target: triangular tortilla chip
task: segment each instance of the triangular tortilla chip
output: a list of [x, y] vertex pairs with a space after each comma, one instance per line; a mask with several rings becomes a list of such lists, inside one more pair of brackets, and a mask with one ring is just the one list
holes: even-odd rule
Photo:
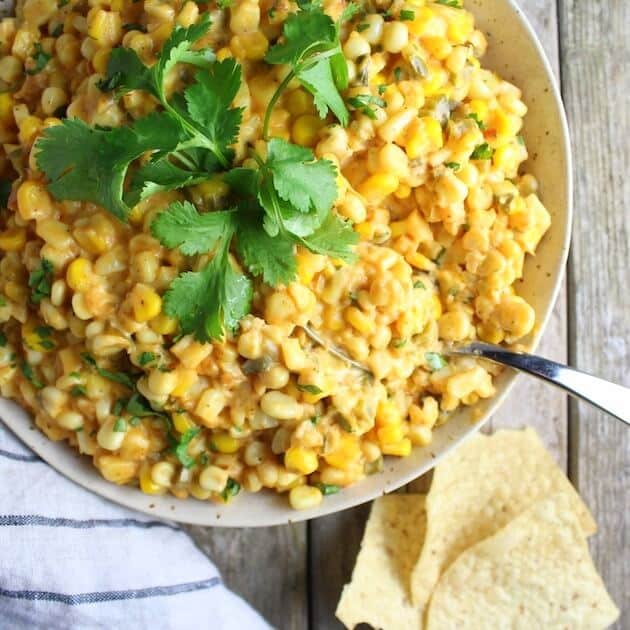
[[567, 478], [544, 447], [534, 430], [527, 429], [522, 431], [502, 430], [490, 436], [478, 434], [467, 441], [442, 463], [436, 467], [430, 491], [427, 497], [427, 529], [424, 543], [418, 562], [413, 571], [411, 585], [414, 602], [421, 608], [425, 606], [440, 576], [460, 553], [479, 541], [490, 536], [540, 499], [558, 492], [566, 492], [584, 535], [595, 533], [596, 525], [587, 508]]
[[395, 494], [379, 498], [374, 503], [365, 531], [350, 583], [345, 586], [335, 614], [347, 628], [353, 628], [360, 623], [369, 623], [375, 628], [386, 630], [420, 630], [422, 626], [422, 615], [420, 610], [411, 604], [409, 586], [411, 572], [423, 541], [426, 521], [425, 506], [425, 495]]
[[442, 575], [432, 595], [427, 616], [427, 630], [496, 628], [561, 630], [570, 629], [596, 630], [606, 628], [615, 621], [619, 614], [592, 562], [586, 541], [570, 495], [561, 493], [540, 500], [492, 536], [478, 543], [462, 553]]

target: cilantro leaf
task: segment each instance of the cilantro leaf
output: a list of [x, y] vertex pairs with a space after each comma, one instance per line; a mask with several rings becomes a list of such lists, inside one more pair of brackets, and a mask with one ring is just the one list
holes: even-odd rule
[[270, 237], [258, 222], [254, 221], [252, 217], [245, 217], [239, 223], [237, 242], [237, 253], [251, 274], [255, 276], [261, 276], [266, 283], [272, 286], [280, 284], [287, 284], [295, 278], [297, 269], [293, 244], [290, 240]]
[[344, 126], [348, 125], [349, 114], [344, 102], [339, 93], [334, 78], [333, 71], [330, 60], [326, 59], [315, 64], [299, 72], [297, 76], [303, 86], [313, 95], [316, 108], [321, 118], [325, 118], [330, 109], [340, 122]]
[[243, 113], [243, 108], [229, 108], [241, 85], [241, 67], [232, 59], [225, 59], [224, 61], [214, 64], [209, 70], [197, 73], [195, 77], [195, 83], [185, 90], [185, 97], [188, 112], [193, 121], [198, 124], [203, 133], [216, 147], [213, 152], [218, 152], [231, 159], [228, 149], [236, 140]]
[[135, 382], [131, 376], [124, 372], [115, 372], [98, 366], [96, 361], [93, 356], [86, 352], [85, 352], [80, 355], [84, 362], [94, 368], [99, 375], [107, 380], [123, 385], [131, 389], [135, 389]]
[[448, 364], [446, 360], [442, 354], [437, 352], [425, 352], [425, 359], [428, 365], [431, 369], [431, 371], [435, 371], [439, 370], [443, 368]]
[[358, 242], [359, 238], [357, 234], [349, 223], [343, 220], [335, 214], [330, 213], [319, 229], [309, 236], [295, 239], [310, 250], [316, 253], [333, 257], [349, 262], [356, 260], [356, 256], [350, 247]]
[[173, 203], [163, 212], [154, 219], [151, 225], [151, 231], [154, 237], [158, 239], [162, 245], [172, 249], [178, 247], [184, 255], [193, 255], [211, 252], [216, 246], [219, 240], [227, 234], [231, 235], [234, 229], [233, 222], [234, 210], [211, 212], [200, 214], [191, 203], [178, 201]]
[[487, 142], [477, 146], [473, 151], [470, 156], [470, 160], [491, 160], [494, 154], [494, 149], [490, 147]]
[[168, 113], [157, 113], [136, 122], [133, 127], [120, 127], [109, 130], [91, 127], [79, 119], [65, 119], [62, 124], [49, 127], [37, 142], [38, 153], [36, 157], [38, 168], [44, 172], [50, 180], [48, 188], [55, 198], [62, 200], [90, 201], [106, 208], [122, 221], [126, 221], [129, 207], [123, 199], [123, 187], [126, 174], [131, 162], [149, 150], [169, 151], [176, 147], [178, 139], [178, 126]]
[[241, 318], [249, 312], [252, 295], [252, 287], [250, 279], [233, 269], [228, 256], [229, 244], [234, 231], [234, 226], [223, 236], [213, 259], [200, 271], [184, 273], [174, 280], [164, 297], [164, 311], [169, 316], [179, 319], [183, 334], [193, 333], [200, 342], [223, 338], [225, 329], [232, 332], [236, 329]]
[[41, 43], [37, 42], [39, 43], [35, 43], [35, 50], [33, 54], [30, 58], [34, 63], [30, 68], [25, 70], [26, 74], [31, 75], [37, 74], [43, 70], [46, 66], [52, 57], [50, 54], [45, 52], [42, 47]]
[[313, 210], [321, 212], [329, 210], [337, 195], [336, 182], [336, 169], [330, 161], [321, 159], [317, 160], [310, 149], [293, 145], [279, 138], [272, 138], [268, 144], [268, 156], [264, 167], [271, 172], [274, 187], [280, 198], [290, 203], [300, 212], [307, 213]]

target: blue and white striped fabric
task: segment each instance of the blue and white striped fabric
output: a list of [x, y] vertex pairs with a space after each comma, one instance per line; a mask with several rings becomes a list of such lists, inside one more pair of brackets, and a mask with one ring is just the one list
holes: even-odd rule
[[88, 492], [58, 474], [17, 440], [0, 422], [0, 629], [5, 630], [82, 630], [127, 628], [131, 630], [172, 630], [196, 628], [218, 630], [260, 630], [270, 628], [263, 619], [241, 599], [225, 588], [216, 569], [179, 527], [166, 522], [158, 521], [115, 505]]

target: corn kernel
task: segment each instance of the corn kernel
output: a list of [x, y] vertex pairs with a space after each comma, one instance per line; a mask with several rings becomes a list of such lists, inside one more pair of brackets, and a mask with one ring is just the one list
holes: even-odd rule
[[196, 370], [192, 369], [181, 368], [177, 370], [177, 384], [171, 393], [172, 396], [177, 397], [185, 396], [189, 389], [195, 384], [198, 379], [198, 375]]
[[404, 431], [401, 423], [395, 424], [384, 426], [378, 429], [377, 432], [378, 439], [381, 445], [398, 442], [404, 438]]
[[188, 413], [184, 412], [179, 413], [175, 413], [172, 415], [173, 423], [175, 428], [180, 434], [184, 434], [187, 431], [196, 427], [195, 423], [192, 420]]
[[210, 443], [212, 448], [221, 453], [230, 454], [237, 452], [241, 446], [241, 442], [233, 437], [228, 432], [222, 432], [220, 433], [213, 434]]
[[12, 123], [14, 119], [13, 116], [13, 105], [14, 103], [12, 94], [9, 92], [0, 93], [0, 121], [7, 125]]
[[391, 443], [386, 443], [381, 445], [381, 449], [383, 454], [401, 457], [406, 457], [411, 454], [412, 446], [411, 440], [408, 438], [403, 438], [397, 442]]
[[139, 322], [145, 322], [151, 320], [160, 313], [162, 305], [162, 299], [151, 287], [141, 284], [137, 284], [130, 294], [131, 303], [134, 319]]
[[291, 489], [289, 493], [289, 502], [292, 508], [298, 510], [316, 508], [322, 501], [323, 496], [319, 488], [305, 485], [301, 485]]
[[447, 35], [451, 42], [457, 45], [465, 44], [469, 39], [474, 29], [474, 22], [472, 14], [466, 11], [451, 11], [448, 20], [447, 31]]
[[306, 114], [298, 117], [293, 124], [291, 130], [291, 136], [294, 142], [301, 146], [310, 147], [314, 146], [318, 138], [319, 132], [325, 123], [319, 117], [311, 114]]
[[292, 116], [299, 116], [305, 114], [311, 114], [315, 112], [315, 110], [312, 96], [303, 89], [296, 89], [289, 93], [286, 98], [286, 108]]
[[161, 495], [166, 493], [167, 488], [154, 482], [151, 475], [151, 468], [148, 464], [142, 467], [139, 478], [141, 491], [146, 494], [153, 495]]
[[177, 320], [169, 317], [163, 313], [160, 313], [150, 321], [149, 327], [158, 334], [167, 335], [173, 334], [177, 330], [178, 324]]
[[37, 116], [26, 116], [19, 124], [19, 133], [18, 137], [22, 145], [29, 145], [41, 128], [42, 122]]
[[20, 251], [24, 246], [26, 242], [26, 230], [23, 228], [10, 228], [0, 234], [0, 249], [7, 251]]
[[325, 455], [324, 458], [329, 465], [338, 468], [346, 470], [352, 466], [361, 453], [361, 449], [357, 438], [347, 434], [343, 434], [335, 450]]
[[301, 447], [291, 447], [286, 452], [284, 458], [284, 464], [288, 469], [307, 475], [313, 473], [318, 467], [318, 460], [317, 455], [313, 450]]
[[396, 191], [399, 186], [399, 178], [390, 173], [377, 173], [369, 177], [359, 186], [358, 191], [366, 200], [368, 203], [375, 204], [380, 203], [386, 197]]
[[356, 330], [365, 335], [369, 335], [373, 333], [375, 328], [375, 325], [373, 320], [358, 308], [354, 306], [350, 306], [344, 310], [344, 316], [347, 322], [351, 324]]
[[378, 426], [386, 426], [399, 425], [402, 421], [402, 417], [398, 408], [394, 402], [387, 400], [385, 400], [378, 403], [376, 415], [376, 421]]
[[91, 285], [93, 280], [93, 274], [92, 263], [87, 259], [81, 257], [74, 260], [68, 267], [66, 274], [66, 280], [71, 289], [78, 292], [86, 291]]

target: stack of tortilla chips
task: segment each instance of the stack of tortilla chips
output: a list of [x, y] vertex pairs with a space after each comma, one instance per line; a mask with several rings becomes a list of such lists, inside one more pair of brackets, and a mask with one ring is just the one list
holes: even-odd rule
[[491, 436], [478, 435], [470, 439], [436, 468], [428, 495], [396, 494], [383, 497], [374, 503], [351, 580], [345, 587], [335, 615], [349, 628], [363, 622], [384, 630], [432, 630], [496, 628], [572, 628], [604, 629], [614, 622], [619, 614], [592, 562], [585, 538], [596, 531], [596, 524], [584, 503], [531, 428], [523, 431], [500, 431]]

